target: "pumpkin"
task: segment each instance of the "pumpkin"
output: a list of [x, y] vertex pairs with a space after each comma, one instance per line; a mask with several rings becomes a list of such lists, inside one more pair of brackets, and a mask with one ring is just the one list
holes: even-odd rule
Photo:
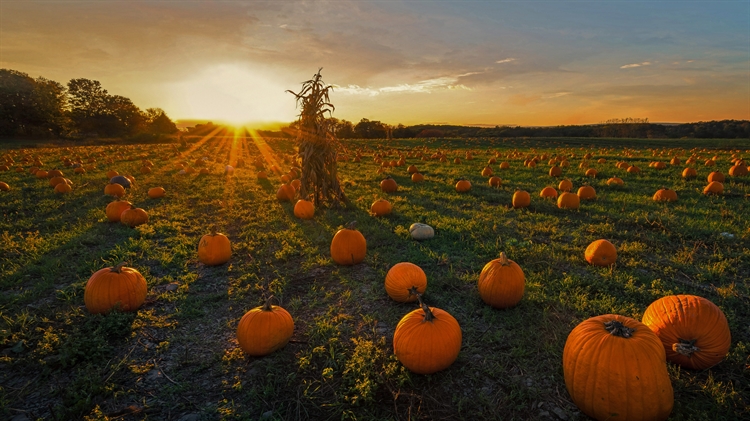
[[10, 190], [10, 186], [6, 183], [4, 182], [0, 182], [0, 191], [8, 191]]
[[635, 166], [629, 166], [626, 171], [631, 174], [637, 174], [641, 171], [639, 167]]
[[517, 190], [512, 197], [512, 206], [515, 208], [524, 208], [529, 206], [531, 199], [529, 193], [523, 190]]
[[686, 179], [696, 178], [697, 176], [697, 171], [693, 168], [688, 167], [684, 169], [682, 173], [682, 177]]
[[456, 183], [455, 188], [457, 192], [466, 192], [470, 190], [471, 188], [471, 183], [467, 180], [464, 179], [460, 180]]
[[593, 242], [585, 249], [585, 258], [588, 263], [597, 266], [608, 266], [616, 262], [617, 256], [617, 252], [615, 246], [610, 242], [604, 239], [600, 239]]
[[106, 174], [107, 178], [110, 179], [114, 177], [119, 175], [119, 173], [117, 171], [113, 170], [108, 170]]
[[123, 187], [126, 188], [130, 188], [132, 183], [131, 184], [131, 179], [125, 176], [118, 175], [116, 176], [111, 178], [110, 180], [110, 184], [115, 184], [113, 183], [119, 184]]
[[499, 165], [499, 169], [509, 169], [510, 166], [508, 162], [501, 162]]
[[607, 180], [607, 185], [622, 185], [624, 184], [623, 180], [618, 177], [611, 177], [611, 178]]
[[43, 170], [37, 170], [35, 174], [36, 178], [41, 179], [46, 179], [48, 175], [48, 172]]
[[594, 178], [596, 177], [598, 173], [596, 169], [590, 168], [585, 172], [585, 176]]
[[740, 163], [740, 164], [732, 166], [729, 170], [729, 175], [733, 177], [737, 177], [744, 176], [748, 175], [748, 171], [747, 167], [746, 167]]
[[56, 185], [54, 189], [54, 192], [60, 194], [64, 194], [72, 192], [72, 186], [65, 182], [61, 182]]
[[334, 236], [332, 240], [330, 250], [332, 259], [339, 265], [354, 265], [363, 261], [366, 254], [366, 241], [364, 237], [355, 227], [356, 221], [349, 223], [346, 227], [339, 230]]
[[130, 209], [127, 209], [121, 213], [120, 218], [120, 222], [132, 228], [144, 224], [148, 221], [148, 215], [145, 210], [140, 208], [136, 208], [131, 205]]
[[282, 184], [277, 191], [276, 195], [277, 201], [291, 201], [296, 193], [296, 191], [291, 184]]
[[162, 187], [154, 187], [149, 189], [147, 193], [149, 197], [153, 199], [160, 198], [164, 197], [166, 192], [164, 188]]
[[106, 313], [118, 306], [120, 311], [128, 312], [135, 311], [144, 303], [147, 295], [147, 284], [145, 279], [136, 269], [125, 267], [125, 263], [121, 263], [116, 266], [102, 269], [92, 275], [85, 286], [84, 301], [87, 310], [93, 314]]
[[415, 173], [413, 173], [411, 177], [412, 182], [420, 182], [424, 181], [424, 177], [421, 173], [417, 172]]
[[268, 177], [266, 172], [264, 171], [259, 171], [257, 174], [257, 178], [260, 179], [267, 179]]
[[298, 218], [308, 220], [312, 219], [314, 215], [315, 208], [313, 203], [307, 200], [301, 199], [296, 202], [294, 209], [294, 215]]
[[399, 322], [395, 330], [393, 341], [394, 353], [399, 361], [409, 370], [418, 374], [431, 374], [447, 368], [456, 360], [460, 351], [462, 340], [462, 333], [459, 325], [455, 318], [447, 312], [438, 308], [429, 307], [418, 297], [421, 308], [413, 311], [404, 316]]
[[140, 172], [143, 174], [147, 174], [151, 172], [151, 167], [147, 166], [143, 166], [140, 168]]
[[372, 203], [370, 211], [373, 215], [378, 217], [387, 215], [391, 213], [392, 209], [392, 205], [387, 200], [383, 199], [379, 199]]
[[390, 268], [385, 277], [385, 289], [390, 298], [398, 302], [410, 302], [417, 301], [417, 294], [423, 294], [427, 286], [427, 277], [423, 270], [418, 266], [412, 263], [406, 262], [402, 262], [396, 264]]
[[713, 181], [721, 182], [721, 183], [725, 182], [725, 177], [722, 172], [714, 171], [709, 174], [707, 179], [708, 183], [715, 182]]
[[380, 186], [382, 191], [386, 193], [392, 193], [397, 191], [398, 187], [398, 186], [395, 180], [390, 177], [388, 177], [381, 181]]
[[57, 169], [52, 169], [54, 170], [49, 171], [47, 175], [48, 178], [61, 177], [62, 177], [64, 176], [63, 172]]
[[126, 192], [124, 187], [122, 185], [115, 183], [110, 183], [105, 186], [104, 190], [104, 194], [106, 195], [110, 195], [118, 197], [120, 197], [124, 196]]
[[594, 188], [590, 186], [583, 186], [579, 188], [577, 193], [580, 199], [592, 199], [596, 198], [596, 193]]
[[618, 315], [606, 314], [587, 319], [574, 328], [567, 338], [563, 353], [563, 370], [566, 387], [573, 401], [582, 412], [597, 420], [666, 420], [671, 412], [674, 402], [673, 390], [666, 365], [664, 348], [656, 335], [646, 325], [631, 318]]
[[704, 188], [703, 193], [704, 194], [708, 195], [709, 194], [714, 194], [719, 195], [723, 193], [723, 184], [720, 182], [716, 181], [712, 181]]
[[426, 224], [422, 223], [414, 223], [409, 227], [409, 231], [413, 239], [418, 240], [418, 241], [423, 240], [430, 239], [434, 237], [434, 229], [430, 226]]
[[663, 201], [672, 202], [677, 201], [677, 194], [674, 190], [664, 188], [657, 190], [653, 197], [653, 201]]
[[496, 176], [493, 176], [489, 178], [488, 183], [491, 187], [498, 187], [500, 186], [502, 182], [501, 178]]
[[412, 164], [412, 165], [409, 166], [407, 170], [409, 174], [413, 174], [418, 173], [418, 170], [416, 166]]
[[292, 336], [294, 328], [294, 323], [290, 313], [281, 307], [270, 304], [273, 297], [269, 297], [264, 305], [253, 309], [244, 314], [239, 323], [236, 332], [238, 343], [241, 349], [250, 355], [256, 357], [264, 356], [284, 347], [288, 343]]
[[553, 177], [558, 177], [562, 175], [562, 171], [560, 167], [555, 165], [556, 166], [552, 166], [549, 171], [549, 175]]
[[568, 192], [573, 189], [573, 185], [571, 181], [567, 179], [562, 179], [564, 180], [561, 180], [558, 186], [558, 189], [563, 192]]
[[579, 209], [580, 205], [580, 199], [578, 195], [573, 193], [568, 192], [564, 192], [557, 198], [557, 204], [558, 208], [563, 209]]
[[121, 214], [126, 210], [130, 209], [133, 205], [128, 201], [123, 201], [117, 200], [108, 204], [105, 210], [106, 218], [111, 222], [120, 222]]
[[214, 266], [223, 264], [230, 260], [232, 254], [230, 241], [224, 234], [218, 233], [215, 228], [211, 228], [211, 233], [201, 237], [198, 248], [198, 260], [205, 265], [210, 266]]
[[512, 260], [508, 259], [504, 252], [501, 252], [499, 258], [491, 261], [485, 265], [480, 274], [478, 282], [478, 288], [480, 296], [485, 303], [493, 307], [502, 309], [512, 307], [519, 303], [524, 293], [525, 283], [525, 276], [520, 266]]
[[57, 176], [49, 179], [49, 183], [50, 187], [55, 187], [57, 184], [66, 182], [65, 181], [65, 178], [61, 176]]
[[641, 321], [655, 332], [664, 346], [667, 360], [688, 368], [698, 370], [707, 369], [721, 362], [727, 354], [731, 344], [731, 334], [726, 317], [719, 307], [710, 301], [702, 297], [691, 295], [671, 295], [656, 300], [647, 308]]
[[487, 166], [481, 171], [481, 175], [485, 177], [491, 177], [493, 174], [491, 167]]
[[546, 187], [540, 191], [540, 197], [545, 198], [551, 198], [555, 199], [559, 196], [557, 190], [552, 187]]

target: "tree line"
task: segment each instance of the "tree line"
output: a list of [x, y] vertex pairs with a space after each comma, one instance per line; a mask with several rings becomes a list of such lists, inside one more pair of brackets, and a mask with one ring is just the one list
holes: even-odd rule
[[155, 138], [177, 132], [177, 127], [161, 108], [140, 109], [130, 99], [123, 96], [109, 94], [99, 81], [82, 78], [71, 79], [65, 87], [58, 82], [41, 77], [35, 79], [23, 72], [7, 69], [0, 69], [0, 136], [56, 137], [61, 138], [98, 137], [126, 137]]
[[[597, 124], [585, 125], [568, 125], [539, 127], [513, 126], [480, 127], [453, 125], [420, 125], [406, 126], [402, 124], [390, 125], [380, 121], [363, 118], [356, 124], [349, 121], [330, 118], [326, 122], [331, 126], [331, 132], [339, 139], [355, 138], [362, 139], [415, 138], [433, 138], [448, 137], [452, 138], [475, 137], [579, 137], [633, 138], [658, 139], [700, 138], [750, 139], [750, 120], [728, 120], [673, 124], [650, 123], [647, 118], [634, 118], [612, 119]], [[293, 123], [280, 131], [262, 131], [261, 135], [269, 137], [293, 137], [297, 127]]]

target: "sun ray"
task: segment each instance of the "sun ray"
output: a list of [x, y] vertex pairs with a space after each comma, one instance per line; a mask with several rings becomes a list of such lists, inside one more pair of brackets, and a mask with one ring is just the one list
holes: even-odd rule
[[249, 135], [256, 145], [259, 150], [265, 161], [271, 165], [271, 168], [275, 168], [277, 173], [281, 175], [282, 171], [281, 166], [276, 159], [273, 150], [265, 141], [256, 130], [247, 128]]
[[212, 131], [197, 142], [190, 146], [187, 150], [182, 152], [182, 156], [188, 156], [194, 151], [199, 148], [205, 143], [212, 138], [224, 128], [222, 127], [217, 127]]

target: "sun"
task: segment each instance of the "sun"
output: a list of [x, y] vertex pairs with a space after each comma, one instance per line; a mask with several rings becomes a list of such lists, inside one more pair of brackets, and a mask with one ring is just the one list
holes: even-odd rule
[[270, 75], [262, 71], [238, 64], [220, 64], [210, 66], [186, 80], [173, 84], [170, 92], [177, 101], [171, 108], [175, 109], [174, 113], [184, 118], [207, 119], [235, 127], [273, 122], [287, 122], [295, 119], [295, 101], [289, 94], [285, 94], [285, 87]]

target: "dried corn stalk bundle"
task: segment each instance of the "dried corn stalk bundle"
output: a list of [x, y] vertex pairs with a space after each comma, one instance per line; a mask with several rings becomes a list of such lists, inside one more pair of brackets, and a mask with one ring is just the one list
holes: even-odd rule
[[340, 144], [332, 133], [326, 114], [330, 115], [335, 108], [330, 102], [329, 93], [334, 88], [330, 85], [326, 86], [323, 82], [320, 72], [322, 68], [310, 80], [303, 82], [301, 91], [297, 93], [290, 90], [286, 91], [296, 96], [297, 105], [302, 109], [299, 115], [297, 137], [301, 169], [299, 196], [306, 200], [312, 193], [315, 206], [325, 201], [335, 204], [342, 202], [346, 203], [347, 199], [337, 177], [337, 154]]

